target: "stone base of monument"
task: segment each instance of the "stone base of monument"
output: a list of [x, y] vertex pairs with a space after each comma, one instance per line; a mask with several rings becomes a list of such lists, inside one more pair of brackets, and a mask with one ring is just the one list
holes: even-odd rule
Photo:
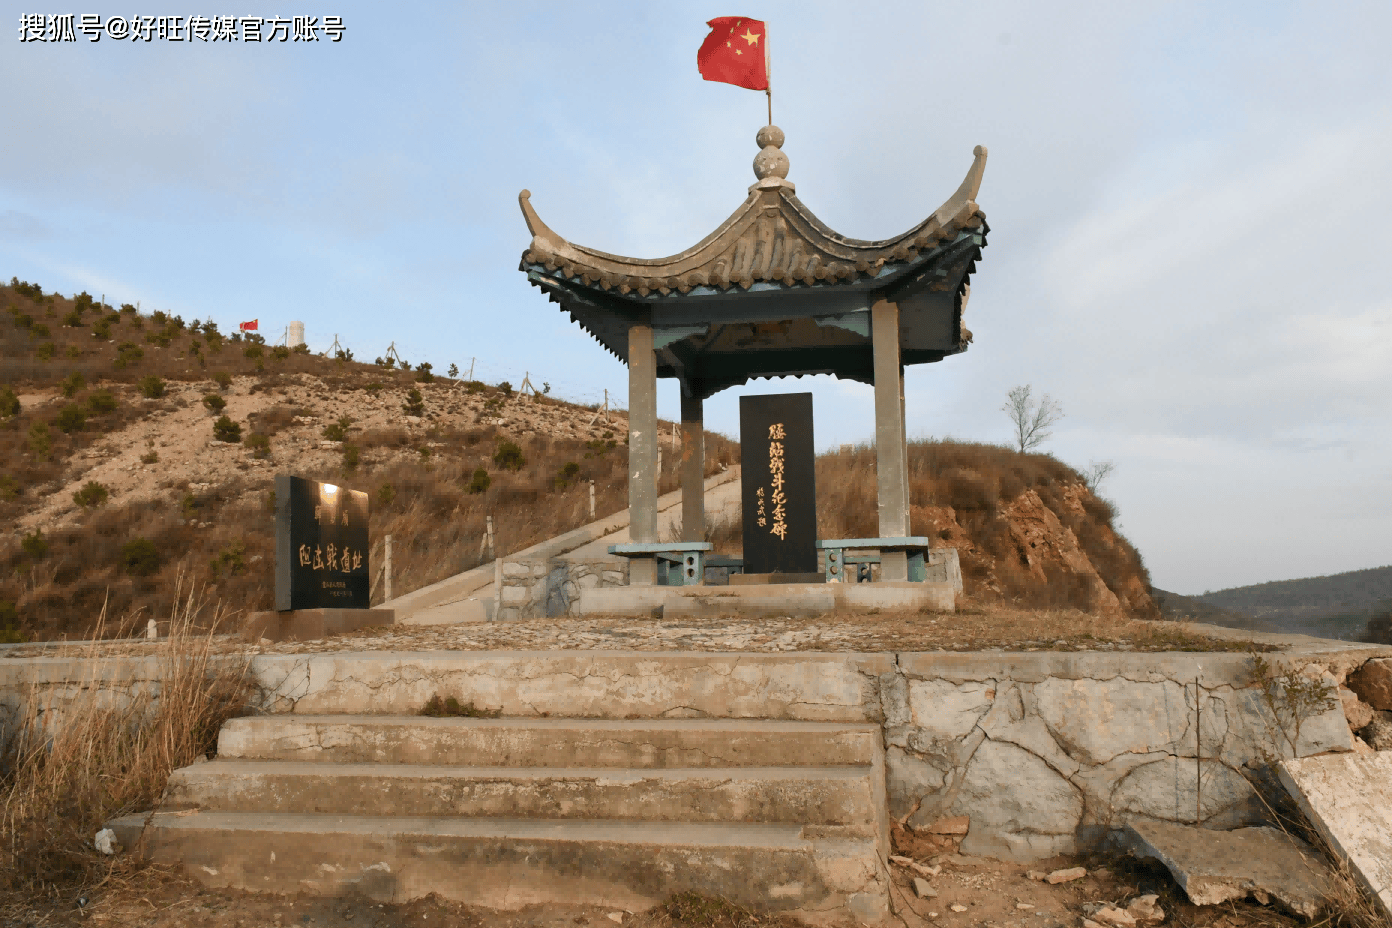
[[293, 640], [313, 640], [369, 627], [394, 624], [395, 611], [391, 609], [364, 609], [317, 608], [279, 612], [273, 611], [252, 613], [243, 629], [244, 636], [253, 641], [265, 638], [274, 642]]
[[856, 584], [794, 583], [757, 584], [741, 586], [692, 586], [598, 587], [580, 591], [577, 610], [579, 615], [616, 615], [651, 616], [659, 609], [663, 617], [774, 616], [814, 617], [828, 615], [897, 611], [954, 611], [956, 594], [951, 582], [880, 582]]
[[825, 574], [821, 571], [806, 573], [767, 573], [763, 574], [739, 573], [729, 575], [729, 586], [746, 586], [780, 584], [821, 584], [825, 582]]

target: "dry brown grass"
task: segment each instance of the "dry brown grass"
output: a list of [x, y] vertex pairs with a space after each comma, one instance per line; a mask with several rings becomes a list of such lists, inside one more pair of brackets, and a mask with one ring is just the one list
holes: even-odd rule
[[171, 771], [216, 748], [216, 734], [224, 721], [242, 710], [248, 694], [247, 657], [218, 656], [213, 637], [225, 617], [217, 606], [210, 610], [202, 596], [190, 589], [169, 619], [169, 633], [151, 653], [158, 666], [159, 690], [133, 686], [119, 692], [96, 688], [102, 666], [95, 646], [84, 655], [90, 672], [77, 697], [61, 707], [46, 707], [47, 695], [32, 687], [13, 732], [7, 733], [0, 770], [0, 890], [30, 899], [101, 884], [112, 875], [115, 864], [92, 850], [93, 834], [111, 817], [154, 808]]
[[[928, 536], [936, 545], [957, 547], [968, 594], [1042, 608], [1075, 608], [1088, 611], [1096, 606], [1090, 588], [1069, 571], [1045, 560], [1042, 580], [1026, 568], [1025, 557], [1002, 514], [1008, 506], [1031, 489], [1064, 528], [1072, 530], [1081, 549], [1108, 588], [1126, 603], [1125, 586], [1139, 582], [1143, 590], [1151, 585], [1139, 552], [1114, 530], [1115, 509], [1110, 503], [1085, 490], [1082, 474], [1047, 454], [1022, 454], [1010, 448], [988, 444], [929, 440], [912, 442], [908, 446], [911, 534]], [[878, 536], [875, 452], [872, 447], [858, 446], [847, 451], [824, 454], [817, 459], [818, 533], [822, 539]], [[1064, 494], [1073, 493], [1083, 509], [1068, 504]], [[1140, 610], [1149, 617], [1159, 616], [1151, 610]]]
[[[243, 613], [271, 607], [274, 541], [269, 468], [210, 489], [168, 483], [162, 499], [110, 503], [79, 515], [73, 523], [44, 535], [45, 551], [25, 550], [17, 536], [0, 538], [0, 628], [9, 603], [17, 611], [19, 632], [29, 640], [90, 637], [105, 604], [104, 634], [117, 637], [142, 629], [148, 617], [166, 615], [175, 607], [175, 578], [191, 578]], [[627, 453], [620, 419], [606, 442], [554, 441], [539, 432], [506, 436], [520, 444], [528, 463], [517, 473], [501, 470], [490, 460], [501, 435], [492, 427], [454, 428], [438, 424], [421, 438], [398, 428], [351, 431], [349, 441], [363, 452], [393, 448], [411, 459], [298, 470], [299, 475], [366, 491], [372, 496], [371, 536], [378, 559], [383, 535], [393, 535], [394, 593], [409, 591], [482, 563], [489, 553], [480, 549], [487, 515], [494, 517], [496, 554], [505, 555], [589, 522], [588, 480], [595, 480], [597, 517], [625, 509]], [[63, 328], [60, 322], [76, 303], [47, 295], [37, 300], [0, 285], [0, 382], [20, 393], [53, 391], [66, 376], [81, 372], [88, 386], [70, 400], [83, 406], [97, 389], [108, 388], [119, 400], [116, 410], [91, 417], [82, 430], [65, 434], [55, 423], [61, 405], [25, 403], [19, 415], [0, 420], [0, 476], [0, 522], [13, 524], [58, 488], [89, 445], [135, 422], [189, 400], [143, 398], [135, 384], [152, 373], [167, 380], [206, 381], [206, 393], [220, 392], [214, 375], [257, 376], [251, 392], [284, 393], [293, 373], [311, 373], [317, 383], [309, 401], [376, 389], [402, 391], [415, 383], [416, 373], [295, 353], [278, 360], [263, 348], [262, 370], [230, 339], [214, 353], [206, 336], [123, 312], [108, 342], [91, 337], [96, 311], [86, 310], [82, 328]], [[278, 435], [299, 415], [319, 414], [287, 400], [251, 414], [244, 434]], [[121, 546], [139, 537], [153, 543], [161, 561], [152, 573], [133, 572], [122, 562]], [[736, 445], [718, 434], [706, 434], [710, 472], [737, 459]], [[122, 341], [138, 342], [143, 357], [117, 369], [115, 356]], [[468, 493], [469, 478], [479, 466], [489, 471], [493, 482], [485, 493]], [[49, 447], [39, 454], [28, 438], [36, 423], [48, 428]], [[664, 493], [677, 487], [675, 454], [668, 457], [661, 484]], [[142, 337], [159, 329], [169, 335], [168, 345], [148, 344]], [[38, 358], [37, 347], [48, 342], [58, 347], [52, 360]], [[537, 397], [540, 405], [577, 407], [552, 397]], [[33, 323], [49, 325], [49, 336], [32, 337]], [[271, 460], [282, 467], [279, 444], [271, 441]], [[556, 479], [570, 462], [577, 468], [561, 485]], [[483, 388], [484, 399], [502, 396], [494, 387]], [[30, 326], [16, 324], [17, 315], [29, 316]], [[442, 399], [458, 411], [458, 399]]]

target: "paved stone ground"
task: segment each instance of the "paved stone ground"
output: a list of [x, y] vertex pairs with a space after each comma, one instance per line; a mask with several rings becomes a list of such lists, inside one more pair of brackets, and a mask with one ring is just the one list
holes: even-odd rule
[[[1226, 630], [1169, 622], [1113, 619], [1070, 610], [1031, 610], [991, 607], [943, 613], [806, 618], [726, 618], [668, 620], [626, 617], [585, 617], [429, 626], [411, 625], [371, 628], [325, 639], [252, 645], [263, 653], [287, 654], [343, 651], [614, 650], [749, 652], [809, 651], [866, 652], [947, 650], [952, 651], [1246, 651], [1265, 638], [1273, 641], [1255, 645], [1258, 650], [1271, 650], [1286, 643], [1255, 633], [1225, 634]], [[89, 645], [76, 643], [65, 646], [11, 646], [0, 650], [0, 658], [90, 655]], [[114, 641], [100, 645], [97, 653], [108, 656], [149, 653], [155, 642]], [[241, 651], [249, 645], [239, 637], [227, 636], [218, 643], [218, 650]]]

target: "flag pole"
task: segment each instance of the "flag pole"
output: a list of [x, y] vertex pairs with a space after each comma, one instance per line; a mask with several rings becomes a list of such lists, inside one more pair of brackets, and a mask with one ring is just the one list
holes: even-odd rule
[[768, 124], [773, 126], [771, 111], [771, 58], [769, 48], [769, 31], [767, 22], [765, 22], [764, 46], [766, 63], [766, 91], [768, 107]]

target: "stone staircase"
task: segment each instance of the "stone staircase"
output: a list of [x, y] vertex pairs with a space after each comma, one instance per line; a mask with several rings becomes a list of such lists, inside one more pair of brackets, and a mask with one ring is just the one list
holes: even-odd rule
[[[430, 718], [401, 714], [271, 714], [229, 720], [220, 733], [217, 759], [177, 770], [143, 834], [144, 853], [159, 861], [174, 862], [209, 885], [261, 891], [337, 895], [354, 889], [378, 901], [404, 901], [434, 892], [451, 899], [503, 909], [545, 902], [595, 904], [639, 912], [677, 891], [695, 890], [765, 910], [787, 911], [820, 925], [876, 924], [888, 916], [887, 813], [882, 732], [877, 722], [736, 718], [638, 718], [622, 700], [613, 700], [595, 717]], [[708, 707], [738, 703], [708, 691]], [[400, 711], [399, 700], [385, 699], [384, 712]]]

